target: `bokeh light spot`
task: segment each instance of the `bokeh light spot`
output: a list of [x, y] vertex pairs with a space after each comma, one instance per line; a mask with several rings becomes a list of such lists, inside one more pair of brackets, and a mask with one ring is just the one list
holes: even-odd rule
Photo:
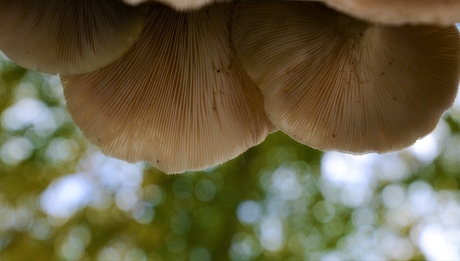
[[216, 187], [213, 182], [212, 182], [208, 180], [200, 180], [195, 186], [195, 194], [198, 199], [205, 202], [211, 201], [214, 197], [217, 191]]
[[247, 201], [241, 202], [237, 209], [237, 214], [238, 218], [242, 223], [247, 224], [252, 224], [256, 222], [260, 219], [262, 212], [262, 208], [259, 203], [258, 203], [254, 201], [251, 200]]
[[1, 146], [0, 151], [0, 157], [5, 164], [11, 165], [15, 165], [29, 158], [32, 154], [34, 149], [34, 145], [32, 143], [28, 138], [22, 137], [14, 137], [16, 138], [11, 138], [5, 143]]
[[174, 181], [173, 186], [173, 192], [176, 197], [180, 199], [185, 199], [190, 198], [193, 192], [193, 184], [190, 179], [185, 177], [181, 177]]
[[92, 188], [91, 182], [82, 175], [76, 174], [74, 175], [65, 176], [53, 182], [44, 192], [41, 197], [41, 207], [46, 213], [54, 217], [61, 218], [69, 218], [77, 211], [89, 202], [91, 194]]
[[189, 261], [210, 261], [211, 259], [211, 255], [207, 249], [202, 247], [194, 247], [190, 252], [189, 257]]
[[261, 246], [270, 251], [276, 251], [280, 250], [283, 246], [284, 241], [283, 234], [283, 225], [280, 219], [272, 218], [265, 218], [260, 223], [260, 227], [259, 231], [260, 231], [259, 239]]

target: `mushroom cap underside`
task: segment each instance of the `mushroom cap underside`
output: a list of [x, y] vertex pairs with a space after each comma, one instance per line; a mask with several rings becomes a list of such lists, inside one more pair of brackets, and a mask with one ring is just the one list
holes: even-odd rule
[[231, 46], [230, 39], [229, 24], [234, 6], [230, 4], [216, 5], [196, 12], [179, 13], [160, 5], [149, 5], [148, 22], [137, 44], [121, 59], [97, 71], [86, 74], [61, 77], [68, 108], [71, 115], [85, 137], [101, 149], [106, 154], [133, 162], [146, 160], [167, 173], [177, 173], [189, 170], [200, 170], [221, 163], [237, 156], [250, 147], [262, 142], [273, 128], [264, 111], [262, 94], [242, 68]]
[[38, 0], [0, 0], [0, 49], [12, 61], [25, 68], [53, 74], [78, 74], [93, 71], [110, 63], [121, 57], [134, 44], [141, 32], [144, 25], [145, 13], [145, 8], [128, 6], [119, 1], [107, 0], [74, 0], [60, 1]]
[[335, 150], [353, 153], [382, 152], [394, 151], [410, 145], [433, 130], [442, 115], [452, 104], [455, 99], [459, 82], [460, 62], [460, 46], [459, 33], [455, 26], [444, 27], [430, 26], [408, 26], [396, 27], [369, 24], [332, 10], [318, 3], [305, 2], [273, 3], [240, 3], [237, 8], [232, 28], [232, 41], [243, 66], [251, 77], [263, 91], [266, 111], [276, 127], [301, 143], [323, 150]]
[[428, 24], [448, 26], [452, 24], [460, 21], [460, 0], [322, 0], [335, 9], [356, 17], [377, 23], [393, 25], [412, 24]]

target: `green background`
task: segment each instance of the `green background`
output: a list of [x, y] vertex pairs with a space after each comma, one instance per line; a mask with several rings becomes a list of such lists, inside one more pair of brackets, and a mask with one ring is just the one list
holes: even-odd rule
[[146, 164], [129, 164], [104, 156], [85, 141], [67, 113], [59, 78], [22, 69], [1, 57], [0, 66], [0, 260], [237, 260], [329, 260], [352, 259], [370, 260], [389, 259], [460, 259], [460, 196], [458, 189], [460, 178], [460, 106], [455, 106], [444, 116], [435, 132], [412, 148], [384, 155], [353, 156], [334, 152], [324, 153], [307, 147], [278, 132], [271, 135], [261, 144], [248, 150], [237, 158], [207, 171], [167, 175]]

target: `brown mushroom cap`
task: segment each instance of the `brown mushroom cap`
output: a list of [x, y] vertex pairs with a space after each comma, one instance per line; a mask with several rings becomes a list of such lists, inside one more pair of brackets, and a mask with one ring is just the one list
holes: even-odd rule
[[137, 5], [148, 2], [159, 2], [169, 6], [177, 11], [194, 10], [201, 8], [204, 6], [213, 2], [217, 2], [230, 1], [232, 0], [122, 0], [126, 3], [132, 5]]
[[426, 24], [449, 25], [460, 21], [460, 0], [322, 0], [335, 9], [356, 17], [378, 23], [395, 25], [408, 24]]
[[71, 0], [61, 1], [39, 0], [0, 0], [0, 50], [6, 54], [9, 59], [26, 68], [52, 74], [78, 74], [93, 71], [110, 63], [121, 57], [132, 45], [138, 37], [143, 27], [145, 16], [144, 8], [128, 6], [119, 1], [107, 0]]
[[191, 13], [179, 13], [160, 5], [149, 5], [150, 10], [146, 26], [137, 44], [121, 59], [112, 64], [92, 73], [62, 77], [67, 105], [71, 115], [86, 137], [106, 154], [133, 162], [146, 160], [167, 173], [177, 173], [189, 170], [200, 170], [221, 163], [237, 156], [250, 147], [260, 143], [273, 128], [263, 109], [263, 98], [260, 91], [241, 67], [234, 51], [231, 47], [229, 25], [233, 8], [233, 4], [223, 4]]
[[266, 110], [274, 125], [301, 143], [324, 150], [335, 150], [354, 153], [377, 152], [386, 152], [400, 149], [410, 145], [433, 130], [444, 111], [448, 109], [455, 99], [459, 82], [460, 62], [460, 46], [459, 33], [456, 27], [416, 26], [393, 27], [369, 24], [331, 10], [318, 3], [305, 2], [285, 3], [240, 3], [235, 11], [232, 29], [232, 41], [242, 64], [252, 78], [263, 91]]

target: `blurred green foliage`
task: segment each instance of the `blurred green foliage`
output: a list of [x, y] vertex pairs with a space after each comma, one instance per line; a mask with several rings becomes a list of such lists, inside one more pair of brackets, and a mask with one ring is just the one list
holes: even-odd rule
[[[391, 154], [356, 157], [336, 153], [325, 154], [297, 143], [281, 133], [272, 134], [260, 145], [252, 148], [237, 158], [208, 171], [169, 175], [143, 164], [132, 165], [104, 157], [85, 141], [67, 113], [58, 78], [25, 70], [3, 59], [0, 63], [0, 260], [79, 260], [83, 259], [116, 260], [258, 260], [404, 259], [409, 260], [451, 258], [460, 257], [460, 200], [458, 190], [460, 178], [460, 113], [453, 108], [442, 123], [445, 136], [436, 136], [438, 152], [433, 159], [423, 160], [410, 150]], [[87, 182], [80, 197], [86, 201], [62, 214], [51, 212], [52, 207], [71, 205], [64, 197], [72, 197], [76, 193], [70, 185], [58, 193], [54, 190], [72, 177]], [[431, 235], [440, 242], [449, 241], [453, 247], [439, 249], [445, 256], [427, 247], [423, 238]], [[333, 179], [329, 172], [340, 171], [344, 176]], [[140, 176], [136, 176], [136, 169], [140, 169]], [[457, 231], [451, 235], [447, 231]]]

